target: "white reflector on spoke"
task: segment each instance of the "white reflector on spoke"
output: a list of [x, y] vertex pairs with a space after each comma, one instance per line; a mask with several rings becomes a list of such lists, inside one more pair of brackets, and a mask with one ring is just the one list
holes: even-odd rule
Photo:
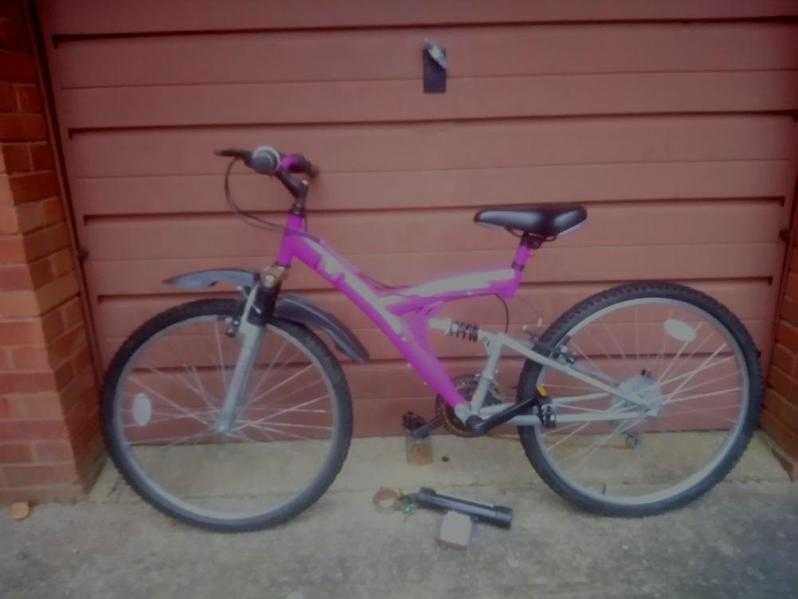
[[683, 321], [675, 319], [669, 319], [665, 321], [663, 326], [667, 334], [680, 341], [687, 343], [692, 342], [696, 337], [696, 331], [689, 325]]
[[151, 401], [147, 395], [143, 393], [139, 393], [133, 398], [132, 413], [134, 421], [140, 426], [145, 426], [150, 422], [152, 415], [152, 410]]

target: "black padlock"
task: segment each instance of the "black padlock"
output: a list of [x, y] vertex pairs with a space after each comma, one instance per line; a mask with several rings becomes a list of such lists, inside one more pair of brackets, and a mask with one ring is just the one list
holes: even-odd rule
[[423, 61], [423, 89], [424, 93], [445, 93], [448, 65], [448, 61], [445, 48], [434, 42], [427, 40], [422, 51]]

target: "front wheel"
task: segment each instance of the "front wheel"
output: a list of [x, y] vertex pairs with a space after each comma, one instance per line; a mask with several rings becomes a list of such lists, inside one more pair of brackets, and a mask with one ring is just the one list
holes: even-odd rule
[[219, 531], [253, 530], [280, 523], [300, 513], [318, 499], [331, 484], [345, 460], [352, 433], [352, 416], [349, 389], [339, 364], [323, 343], [308, 329], [287, 321], [273, 320], [266, 327], [259, 352], [231, 425], [221, 426], [220, 413], [241, 347], [241, 336], [236, 334], [241, 304], [235, 300], [215, 299], [186, 303], [159, 314], [136, 330], [117, 352], [106, 376], [102, 409], [104, 433], [111, 457], [122, 475], [136, 492], [161, 511], [191, 524]]
[[562, 315], [543, 335], [538, 343], [557, 360], [623, 391], [627, 400], [604, 392], [559, 371], [529, 361], [525, 364], [518, 386], [519, 399], [532, 395], [540, 386], [549, 396], [542, 404], [545, 425], [519, 427], [521, 442], [535, 470], [553, 490], [586, 510], [618, 516], [645, 516], [680, 507], [709, 490], [729, 472], [746, 448], [757, 421], [763, 392], [763, 380], [756, 347], [745, 327], [725, 306], [693, 288], [667, 283], [634, 283], [619, 286], [586, 299]]

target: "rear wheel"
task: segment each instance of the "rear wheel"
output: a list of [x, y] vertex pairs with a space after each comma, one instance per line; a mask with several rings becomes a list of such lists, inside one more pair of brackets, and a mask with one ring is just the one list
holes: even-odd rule
[[104, 387], [103, 410], [104, 433], [112, 459], [132, 488], [157, 508], [188, 523], [220, 531], [252, 530], [280, 523], [300, 513], [320, 497], [336, 477], [347, 454], [352, 431], [352, 417], [349, 389], [339, 364], [326, 347], [309, 329], [277, 319], [267, 325], [258, 359], [252, 368], [243, 401], [230, 428], [220, 433], [218, 418], [241, 346], [234, 323], [241, 308], [235, 300], [201, 300], [169, 309], [141, 326], [120, 348], [109, 369]]
[[586, 299], [562, 315], [542, 336], [539, 343], [554, 357], [621, 389], [636, 401], [623, 400], [548, 367], [527, 361], [520, 377], [518, 398], [529, 397], [541, 385], [549, 396], [542, 409], [550, 414], [547, 426], [519, 427], [522, 444], [535, 470], [557, 492], [585, 509], [610, 515], [644, 516], [679, 507], [709, 490], [729, 472], [744, 451], [756, 424], [764, 389], [756, 346], [742, 323], [721, 303], [691, 288], [667, 283], [639, 283], [619, 286]]

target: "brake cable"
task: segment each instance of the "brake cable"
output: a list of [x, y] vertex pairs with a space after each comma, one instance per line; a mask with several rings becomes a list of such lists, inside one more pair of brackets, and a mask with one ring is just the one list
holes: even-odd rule
[[[253, 227], [283, 233], [289, 231], [293, 234], [319, 241], [316, 237], [306, 232], [295, 229], [289, 229], [283, 225], [262, 219], [254, 213], [243, 209], [238, 205], [233, 197], [230, 185], [230, 175], [236, 162], [240, 161], [240, 157], [234, 157], [227, 166], [224, 178], [224, 192], [227, 203], [232, 210], [235, 216], [239, 218], [246, 224]], [[304, 219], [307, 226], [308, 219], [305, 213]]]

